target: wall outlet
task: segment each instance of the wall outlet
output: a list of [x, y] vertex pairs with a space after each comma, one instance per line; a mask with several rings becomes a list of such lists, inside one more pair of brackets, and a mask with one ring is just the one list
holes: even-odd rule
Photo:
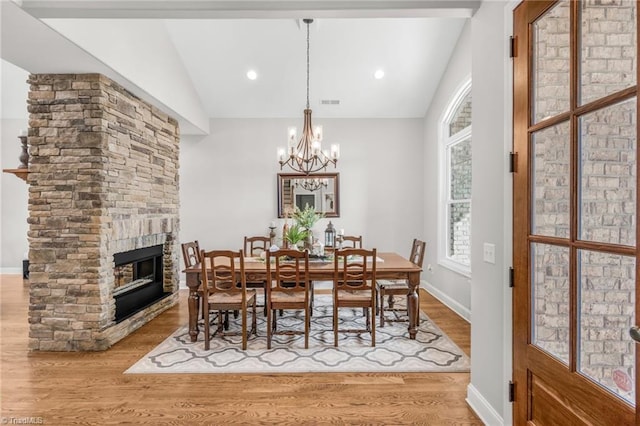
[[488, 263], [495, 264], [495, 245], [490, 243], [484, 243], [483, 248], [483, 260]]

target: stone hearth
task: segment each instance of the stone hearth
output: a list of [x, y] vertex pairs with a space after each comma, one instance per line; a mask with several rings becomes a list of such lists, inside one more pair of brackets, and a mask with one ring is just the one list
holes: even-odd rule
[[[30, 75], [29, 111], [30, 115], [28, 141], [30, 149], [29, 197], [30, 349], [48, 351], [104, 350], [177, 302], [179, 255], [178, 240], [179, 222], [178, 173], [179, 131], [177, 121], [127, 91], [116, 83], [101, 75], [39, 75]], [[115, 319], [114, 280], [114, 253], [161, 245], [163, 252], [163, 291], [165, 296], [155, 303], [117, 323]]]

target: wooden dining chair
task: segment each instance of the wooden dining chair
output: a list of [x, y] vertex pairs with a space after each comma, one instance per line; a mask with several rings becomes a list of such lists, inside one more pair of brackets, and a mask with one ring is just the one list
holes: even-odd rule
[[342, 244], [342, 248], [362, 248], [362, 236], [346, 236], [346, 235], [342, 237], [343, 241]]
[[262, 253], [267, 251], [269, 249], [271, 240], [270, 241], [270, 237], [262, 236], [254, 236], [250, 237], [244, 236], [244, 252], [247, 257], [260, 257]]
[[[267, 252], [267, 276], [270, 282], [266, 287], [267, 319], [267, 348], [271, 349], [272, 338], [273, 334], [304, 334], [306, 350], [308, 348], [311, 312], [311, 300], [310, 293], [311, 283], [309, 277], [309, 252], [285, 249], [272, 252]], [[304, 332], [297, 330], [278, 330], [276, 310], [284, 311], [291, 310], [304, 310]]]
[[[376, 264], [377, 250], [353, 249], [338, 249], [334, 254], [333, 306], [333, 316], [334, 346], [338, 347], [338, 333], [371, 333], [371, 345], [375, 347], [375, 321], [376, 293]], [[365, 308], [365, 329], [339, 329], [339, 308]]]
[[[209, 318], [210, 311], [218, 311], [218, 326], [213, 335], [218, 334], [222, 336], [229, 335], [242, 335], [242, 349], [246, 351], [247, 343], [247, 313], [250, 306], [252, 313], [251, 334], [256, 334], [256, 289], [246, 289], [244, 261], [244, 251], [219, 250], [207, 251], [201, 250], [201, 257], [203, 298], [204, 314], [205, 319], [204, 324], [205, 350], [209, 350], [212, 337]], [[241, 333], [225, 331], [221, 313], [225, 311], [236, 311], [240, 311], [241, 321]], [[238, 278], [240, 283], [238, 287]]]
[[[181, 247], [185, 269], [195, 266], [199, 264], [201, 259], [200, 258], [201, 253], [199, 244], [198, 240], [190, 242], [182, 243]], [[199, 311], [198, 316], [200, 316], [200, 312], [204, 312], [201, 305], [202, 293], [198, 292], [197, 296], [198, 296], [197, 306]]]
[[185, 266], [187, 268], [197, 265], [200, 261], [200, 256], [201, 254], [199, 245], [198, 240], [181, 244], [182, 253]]
[[[408, 283], [406, 279], [400, 280], [378, 280], [376, 284], [379, 297], [378, 310], [379, 308], [380, 327], [384, 327], [385, 321], [391, 322], [394, 321], [408, 321], [408, 316], [405, 318], [385, 319], [384, 311], [391, 311], [393, 312], [402, 311], [406, 312], [408, 304]], [[412, 245], [411, 252], [409, 260], [417, 266], [422, 267], [425, 251], [426, 243], [418, 239], [414, 239]], [[405, 296], [407, 299], [407, 303], [403, 309], [394, 308], [394, 295]], [[385, 295], [388, 297], [388, 306], [385, 310], [384, 303]]]

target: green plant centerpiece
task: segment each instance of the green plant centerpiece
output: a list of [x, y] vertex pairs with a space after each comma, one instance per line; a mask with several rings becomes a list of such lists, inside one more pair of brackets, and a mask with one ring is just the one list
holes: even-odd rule
[[288, 243], [290, 247], [296, 247], [302, 242], [306, 242], [307, 237], [308, 235], [308, 231], [300, 226], [298, 223], [294, 223], [289, 228], [286, 233], [285, 238]]
[[297, 225], [306, 232], [305, 239], [305, 246], [310, 249], [313, 242], [308, 240], [313, 238], [312, 228], [320, 219], [324, 217], [324, 213], [315, 211], [317, 210], [313, 207], [308, 204], [307, 203], [302, 211], [296, 206], [293, 212], [292, 217], [295, 222], [295, 225]]

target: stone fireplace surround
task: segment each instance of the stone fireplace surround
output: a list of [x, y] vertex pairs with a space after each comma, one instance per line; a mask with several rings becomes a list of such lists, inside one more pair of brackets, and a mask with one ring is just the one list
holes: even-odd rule
[[[179, 223], [178, 173], [179, 131], [177, 121], [134, 95], [104, 76], [95, 74], [38, 74], [29, 76], [30, 91], [28, 100], [30, 165], [29, 170], [29, 251], [30, 297], [29, 316], [30, 330], [29, 349], [37, 351], [66, 351], [105, 350], [177, 302], [179, 255], [178, 239]], [[167, 296], [117, 324], [115, 320], [114, 279], [114, 254], [155, 245], [163, 246], [163, 291]]]

